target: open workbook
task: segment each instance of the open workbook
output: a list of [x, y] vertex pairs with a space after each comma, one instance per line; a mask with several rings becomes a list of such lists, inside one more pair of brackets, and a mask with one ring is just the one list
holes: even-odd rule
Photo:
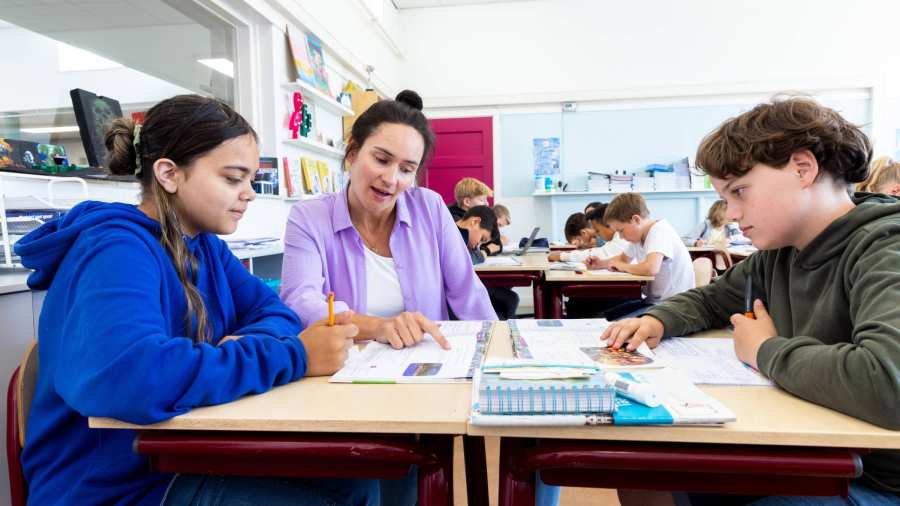
[[483, 321], [438, 321], [438, 325], [451, 346], [449, 350], [442, 349], [428, 333], [423, 340], [414, 346], [401, 349], [394, 349], [389, 345], [377, 342], [369, 342], [363, 350], [349, 358], [342, 369], [331, 377], [330, 382], [341, 383], [450, 383], [470, 380], [475, 372], [481, 365], [490, 334], [491, 322]]

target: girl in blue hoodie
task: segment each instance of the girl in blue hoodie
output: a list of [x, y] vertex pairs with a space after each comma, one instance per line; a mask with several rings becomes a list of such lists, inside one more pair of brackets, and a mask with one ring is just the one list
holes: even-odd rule
[[259, 157], [256, 134], [242, 117], [218, 100], [188, 95], [170, 98], [149, 109], [142, 127], [124, 119], [116, 120], [106, 137], [109, 170], [114, 174], [134, 174], [142, 184], [142, 200], [138, 206], [87, 201], [20, 240], [15, 247], [25, 266], [34, 269], [28, 285], [47, 292], [39, 324], [39, 370], [22, 459], [32, 504], [372, 504], [377, 502], [377, 480], [312, 480], [173, 475], [149, 472], [148, 460], [132, 451], [133, 431], [88, 429], [87, 417], [110, 417], [137, 424], [161, 422], [200, 406], [224, 403], [311, 375], [331, 374], [341, 366], [357, 327], [347, 324], [349, 314], [342, 314], [333, 328], [319, 322], [306, 329], [275, 293], [247, 271], [215, 234], [231, 234], [255, 195], [251, 187]]

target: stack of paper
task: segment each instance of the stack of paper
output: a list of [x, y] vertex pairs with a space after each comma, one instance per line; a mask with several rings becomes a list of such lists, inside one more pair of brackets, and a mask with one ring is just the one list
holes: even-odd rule
[[633, 190], [636, 192], [651, 192], [655, 190], [655, 181], [653, 177], [647, 176], [634, 176], [633, 181]]
[[664, 191], [676, 190], [678, 189], [677, 182], [677, 178], [674, 172], [654, 172], [655, 184], [655, 189], [658, 191]]

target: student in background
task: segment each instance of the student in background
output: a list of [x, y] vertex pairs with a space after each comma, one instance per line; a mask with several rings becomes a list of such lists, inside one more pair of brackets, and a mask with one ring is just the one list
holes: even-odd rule
[[586, 205], [583, 211], [585, 215], [585, 216], [589, 215], [592, 211], [602, 205], [604, 203], [597, 201], [590, 203]]
[[[454, 187], [454, 194], [456, 202], [448, 207], [455, 220], [459, 220], [470, 210], [476, 206], [487, 206], [487, 199], [493, 195], [492, 189], [476, 178], [467, 177], [460, 180]], [[514, 317], [518, 306], [519, 298], [512, 288], [492, 286], [486, 288], [491, 302], [501, 321]], [[499, 228], [498, 219], [493, 226], [489, 240], [481, 244], [480, 248], [485, 257], [502, 253], [503, 243]], [[506, 221], [508, 225], [509, 213], [506, 209]]]
[[628, 314], [640, 314], [651, 306], [694, 287], [694, 274], [690, 255], [674, 228], [665, 220], [651, 218], [643, 197], [636, 193], [624, 193], [614, 197], [603, 215], [609, 227], [630, 243], [626, 251], [612, 258], [589, 257], [585, 263], [592, 269], [607, 269], [639, 275], [654, 276], [654, 280], [645, 285], [645, 298], [635, 303], [627, 303], [607, 311], [607, 319], [616, 319]]
[[699, 247], [708, 245], [720, 248], [726, 248], [734, 244], [746, 244], [750, 241], [743, 237], [738, 225], [734, 222], [729, 222], [726, 217], [726, 202], [720, 199], [714, 202], [708, 212], [707, 219], [696, 226], [687, 239], [688, 245]]
[[[509, 238], [501, 233], [503, 228], [511, 225], [511, 217], [509, 209], [505, 206], [500, 204], [495, 204], [492, 208], [497, 219], [497, 230], [499, 239], [499, 243], [501, 246], [509, 244]], [[494, 242], [496, 238], [492, 237], [492, 242]]]
[[[473, 264], [479, 264], [484, 262], [487, 255], [483, 247], [490, 240], [493, 230], [497, 229], [496, 211], [487, 206], [476, 206], [469, 209], [456, 223], [468, 248]], [[487, 287], [491, 303], [500, 321], [515, 317], [519, 302], [519, 296], [510, 287]]]
[[455, 203], [448, 206], [451, 214], [455, 220], [460, 219], [465, 213], [469, 209], [476, 206], [484, 206], [488, 205], [488, 198], [493, 197], [493, 191], [485, 184], [476, 178], [466, 177], [457, 182], [454, 188]]
[[468, 249], [473, 264], [479, 264], [485, 262], [486, 254], [482, 251], [481, 246], [490, 240], [491, 232], [496, 226], [496, 217], [493, 210], [487, 206], [476, 206], [469, 209], [460, 219], [455, 222]]
[[[723, 124], [700, 143], [696, 164], [709, 175], [716, 190], [727, 200], [728, 219], [737, 221], [759, 251], [737, 265], [709, 285], [675, 296], [649, 310], [642, 318], [618, 321], [603, 335], [632, 350], [645, 340], [653, 348], [665, 336], [679, 336], [733, 324], [735, 353], [740, 360], [759, 370], [779, 387], [799, 397], [892, 430], [900, 430], [900, 259], [900, 206], [895, 199], [876, 194], [858, 194], [852, 198], [847, 190], [851, 184], [866, 180], [872, 146], [864, 133], [836, 112], [809, 99], [793, 98], [762, 104]], [[862, 478], [850, 482], [849, 503], [861, 505], [900, 505], [900, 451], [880, 450], [862, 454]], [[753, 500], [720, 496], [703, 498], [703, 504], [746, 503], [764, 505], [847, 504], [843, 498], [803, 497], [778, 497]], [[748, 278], [752, 285], [754, 320], [744, 316], [744, 292]], [[629, 497], [623, 504], [645, 504], [646, 498]]]
[[579, 212], [571, 214], [567, 219], [564, 226], [564, 233], [566, 240], [569, 244], [575, 245], [579, 249], [587, 249], [596, 246], [596, 237], [597, 233], [585, 217], [584, 213]]
[[856, 185], [856, 190], [862, 192], [878, 193], [886, 195], [896, 196], [900, 196], [900, 164], [889, 157], [885, 156], [873, 161], [868, 178], [864, 181]]
[[590, 257], [611, 258], [625, 252], [629, 243], [623, 239], [610, 228], [604, 220], [604, 214], [608, 205], [602, 202], [586, 216], [596, 235], [597, 241], [601, 246], [586, 249], [557, 252], [551, 252], [548, 258], [549, 261], [578, 262], [584, 262]]
[[140, 205], [86, 201], [21, 239], [15, 246], [25, 265], [35, 270], [28, 279], [30, 287], [48, 291], [40, 316], [39, 367], [22, 460], [32, 504], [110, 504], [171, 505], [213, 501], [230, 505], [249, 499], [264, 504], [325, 504], [324, 496], [346, 504], [377, 503], [378, 493], [376, 480], [341, 480], [189, 475], [152, 472], [147, 458], [133, 451], [133, 431], [88, 428], [87, 417], [111, 417], [139, 425], [161, 422], [200, 406], [220, 404], [310, 375], [329, 375], [341, 367], [356, 327], [348, 323], [350, 314], [337, 315], [339, 324], [331, 328], [320, 321], [303, 329], [303, 325], [266, 285], [249, 273], [216, 234], [231, 234], [255, 195], [250, 186], [260, 162], [256, 134], [244, 119], [221, 101], [185, 94], [162, 101], [148, 111], [142, 127], [125, 118], [116, 119], [105, 140], [110, 155], [106, 165], [112, 174], [136, 175], [142, 189]]

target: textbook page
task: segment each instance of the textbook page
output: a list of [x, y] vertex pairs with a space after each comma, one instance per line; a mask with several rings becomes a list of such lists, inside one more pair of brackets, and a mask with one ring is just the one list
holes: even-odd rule
[[653, 352], [667, 363], [684, 372], [694, 384], [748, 386], [771, 386], [772, 382], [740, 361], [735, 355], [733, 340], [728, 338], [693, 338], [674, 337], [663, 339]]
[[415, 346], [395, 350], [390, 345], [372, 341], [361, 351], [348, 359], [343, 368], [331, 377], [330, 382], [343, 383], [449, 383], [467, 381], [481, 364], [486, 346], [490, 322], [438, 322], [445, 337], [451, 346], [451, 350], [445, 350], [428, 334]]

